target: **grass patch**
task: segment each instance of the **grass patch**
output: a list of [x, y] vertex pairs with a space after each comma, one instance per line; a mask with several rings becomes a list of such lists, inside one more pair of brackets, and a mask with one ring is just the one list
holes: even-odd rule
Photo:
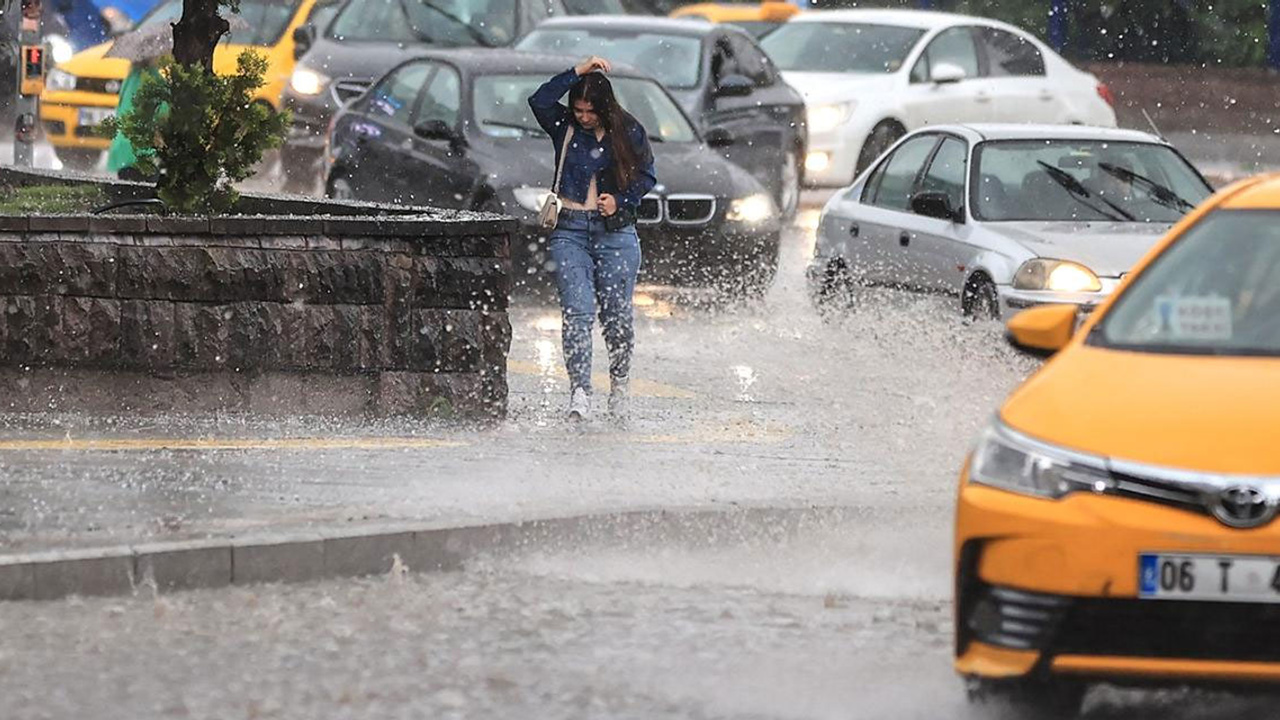
[[87, 213], [107, 203], [107, 199], [101, 187], [91, 185], [40, 185], [14, 188], [0, 188], [0, 214], [9, 215], [54, 214], [68, 214]]

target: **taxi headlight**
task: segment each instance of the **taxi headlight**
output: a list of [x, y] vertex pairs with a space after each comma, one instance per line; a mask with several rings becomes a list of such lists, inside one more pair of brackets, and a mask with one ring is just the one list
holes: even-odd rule
[[60, 35], [54, 34], [49, 34], [45, 39], [50, 48], [50, 54], [55, 64], [61, 64], [71, 59], [75, 53], [74, 47], [69, 40]]
[[1068, 293], [1089, 292], [1099, 292], [1102, 288], [1099, 278], [1092, 270], [1080, 264], [1068, 261], [1044, 259], [1032, 259], [1023, 264], [1014, 276], [1013, 287], [1020, 290], [1045, 290]]
[[759, 223], [775, 215], [775, 209], [772, 201], [767, 194], [759, 193], [732, 200], [726, 219], [732, 222], [743, 222], [751, 224]]
[[291, 76], [290, 85], [293, 90], [301, 95], [312, 96], [320, 94], [329, 81], [329, 77], [303, 66], [297, 66]]
[[1056, 499], [1074, 492], [1108, 493], [1115, 488], [1115, 482], [1111, 477], [1102, 458], [1081, 454], [1027, 438], [1011, 430], [997, 421], [987, 428], [980, 437], [970, 459], [969, 478], [971, 482], [1014, 492], [1047, 498]]
[[513, 190], [516, 201], [522, 208], [531, 212], [539, 212], [544, 204], [546, 198], [551, 195], [551, 191], [547, 188], [535, 187], [520, 187]]
[[855, 103], [849, 102], [847, 103], [835, 103], [812, 106], [808, 111], [808, 125], [811, 132], [823, 133], [833, 130], [850, 118]]
[[45, 85], [47, 90], [56, 91], [73, 91], [76, 89], [77, 79], [75, 75], [55, 68], [49, 71], [46, 76]]

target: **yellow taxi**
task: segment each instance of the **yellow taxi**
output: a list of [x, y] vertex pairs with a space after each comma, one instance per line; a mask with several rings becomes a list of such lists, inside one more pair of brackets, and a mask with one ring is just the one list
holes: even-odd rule
[[996, 697], [1022, 705], [1034, 717], [1076, 714], [1089, 683], [1280, 684], [1280, 377], [1280, 174], [1240, 182], [1215, 194], [1181, 221], [1135, 268], [1114, 296], [1079, 325], [1075, 307], [1047, 306], [1025, 311], [1009, 320], [1009, 340], [1018, 348], [1053, 357], [1005, 402], [968, 457], [960, 480], [955, 529], [956, 666], [974, 699]]
[[[104, 57], [112, 43], [107, 42], [78, 53], [49, 72], [41, 99], [40, 115], [45, 134], [65, 166], [81, 169], [92, 167], [110, 143], [109, 139], [95, 136], [95, 127], [114, 113], [121, 85], [130, 70], [130, 61]], [[280, 94], [292, 73], [295, 61], [293, 32], [307, 17], [316, 0], [241, 0], [239, 19], [215, 51], [214, 66], [218, 73], [235, 73], [238, 55], [245, 49], [254, 49], [266, 55], [269, 65], [264, 85], [257, 91], [256, 98], [278, 109]], [[152, 24], [177, 22], [182, 13], [182, 0], [166, 0], [140, 22], [139, 27]]]
[[675, 18], [699, 19], [717, 23], [728, 23], [738, 26], [759, 37], [779, 26], [801, 12], [800, 8], [791, 3], [778, 0], [766, 0], [765, 2], [736, 4], [714, 3], [700, 3], [684, 6], [671, 12], [669, 16]]

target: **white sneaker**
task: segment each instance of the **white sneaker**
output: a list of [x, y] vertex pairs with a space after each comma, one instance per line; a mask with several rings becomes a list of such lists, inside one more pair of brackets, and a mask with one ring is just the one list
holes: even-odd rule
[[609, 412], [615, 421], [624, 421], [629, 417], [630, 409], [630, 399], [629, 386], [626, 381], [613, 382], [608, 402]]
[[569, 405], [568, 415], [571, 420], [583, 421], [587, 420], [590, 414], [591, 406], [591, 397], [589, 392], [584, 388], [575, 388], [572, 392]]

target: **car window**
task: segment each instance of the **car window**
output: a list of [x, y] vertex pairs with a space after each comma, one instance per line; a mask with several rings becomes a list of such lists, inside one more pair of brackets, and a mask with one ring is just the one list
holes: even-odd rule
[[753, 81], [757, 87], [763, 87], [772, 84], [773, 78], [767, 57], [750, 41], [746, 38], [738, 35], [728, 35], [728, 41], [742, 73]]
[[[868, 179], [863, 189], [860, 201], [865, 204], [872, 204], [889, 162], [883, 162], [877, 166]], [[849, 194], [845, 197], [849, 199], [853, 196]]]
[[461, 98], [460, 78], [453, 69], [441, 66], [430, 81], [419, 102], [419, 107], [415, 122], [420, 123], [433, 120], [439, 120], [452, 127], [458, 123]]
[[874, 205], [890, 209], [905, 211], [909, 210], [910, 198], [913, 193], [915, 182], [938, 139], [937, 135], [929, 134], [915, 137], [907, 141], [893, 152], [884, 164], [885, 168], [883, 177], [880, 181], [873, 201]]
[[387, 77], [369, 94], [368, 111], [373, 117], [387, 119], [406, 124], [410, 123], [415, 101], [433, 67], [426, 63], [417, 63], [402, 67]]
[[971, 28], [965, 27], [955, 27], [944, 31], [931, 41], [911, 71], [911, 82], [928, 82], [931, 78], [933, 69], [940, 64], [945, 63], [957, 66], [965, 72], [966, 77], [975, 77], [979, 75], [978, 55]]
[[627, 64], [640, 68], [667, 87], [681, 89], [697, 87], [700, 83], [703, 52], [702, 40], [698, 37], [597, 26], [590, 28], [546, 28], [533, 31], [517, 44], [517, 49], [576, 58], [599, 55], [619, 64]]
[[1006, 31], [994, 28], [981, 28], [979, 32], [988, 61], [988, 73], [993, 76], [1043, 76], [1045, 72], [1045, 64], [1040, 50], [1028, 39]]
[[722, 78], [732, 75], [746, 75], [745, 71], [741, 66], [733, 49], [726, 38], [721, 38], [715, 45], [711, 59], [711, 76], [714, 83], [718, 83]]
[[510, 44], [516, 37], [516, 0], [433, 0], [429, 3], [418, 0], [348, 0], [327, 30], [328, 37], [340, 41], [375, 41], [452, 46], [498, 46]]
[[964, 191], [967, 163], [967, 143], [954, 137], [945, 137], [935, 154], [922, 180], [919, 192], [941, 192], [948, 196], [952, 208], [959, 209], [964, 205]]
[[1090, 339], [1092, 343], [1150, 352], [1244, 355], [1280, 355], [1280, 214], [1272, 210], [1217, 210], [1204, 217], [1135, 279], [1130, 287], [1120, 296]]

